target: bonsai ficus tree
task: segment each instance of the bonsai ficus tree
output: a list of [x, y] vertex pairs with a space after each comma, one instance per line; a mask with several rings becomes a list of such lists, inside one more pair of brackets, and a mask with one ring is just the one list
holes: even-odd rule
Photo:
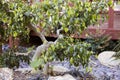
[[[80, 35], [88, 26], [98, 24], [98, 22], [101, 18], [100, 16], [101, 11], [102, 13], [106, 12], [108, 7], [111, 3], [111, 1], [109, 2], [104, 1], [106, 0], [100, 0], [92, 3], [90, 2], [83, 2], [80, 0], [52, 0], [54, 1], [48, 0], [44, 0], [39, 4], [40, 8], [40, 13], [39, 18], [40, 16], [40, 21], [38, 25], [40, 26], [40, 28], [36, 27], [34, 26], [36, 25], [30, 24], [29, 27], [30, 29], [34, 30], [34, 31], [41, 39], [43, 43], [42, 45], [38, 46], [34, 55], [32, 59], [32, 63], [31, 64], [34, 68], [38, 68], [40, 65], [44, 66], [44, 63], [48, 63], [50, 61], [56, 60], [60, 60], [62, 61], [66, 59], [72, 64], [76, 65], [77, 66], [81, 64], [84, 66], [82, 67], [86, 67], [89, 61], [89, 58], [92, 53], [93, 52], [89, 50], [90, 44], [88, 44], [79, 40], [73, 39], [73, 35], [77, 35], [80, 36]], [[49, 34], [55, 34], [57, 38], [55, 41], [48, 41], [45, 37], [45, 35], [48, 35], [49, 37]]]
[[[30, 64], [34, 66], [35, 67], [37, 64], [37, 68], [42, 62], [48, 62], [49, 60], [53, 60], [55, 59], [60, 60], [64, 60], [66, 57], [72, 64], [79, 62], [79, 59], [81, 59], [81, 64], [85, 65], [88, 61], [88, 59], [91, 53], [91, 51], [87, 50], [88, 46], [91, 46], [85, 43], [75, 40], [72, 37], [73, 34], [80, 35], [89, 25], [93, 25], [97, 23], [100, 19], [100, 14], [98, 13], [106, 11], [107, 8], [111, 2], [107, 2], [104, 0], [97, 1], [93, 3], [87, 1], [82, 2], [82, 0], [43, 0], [43, 1], [39, 3], [29, 4], [27, 1], [15, 0], [10, 1], [0, 0], [0, 28], [4, 29], [1, 31], [0, 32], [2, 39], [6, 39], [7, 40], [9, 36], [17, 37], [24, 36], [28, 35], [30, 30], [34, 31], [37, 36], [42, 40], [43, 44], [37, 47], [35, 54], [34, 54], [31, 62], [34, 62], [34, 65], [32, 64]], [[55, 34], [57, 39], [54, 41], [48, 41], [45, 36], [49, 36], [51, 34]], [[82, 53], [82, 56], [79, 55], [81, 55], [80, 52]], [[35, 62], [37, 62], [36, 65], [35, 64]], [[59, 51], [60, 53], [60, 54], [58, 53]], [[75, 55], [76, 59], [74, 57]], [[88, 57], [87, 55], [88, 53]]]

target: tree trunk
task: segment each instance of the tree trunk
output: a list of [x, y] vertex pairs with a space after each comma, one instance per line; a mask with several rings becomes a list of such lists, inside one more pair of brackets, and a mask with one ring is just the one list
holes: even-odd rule
[[19, 38], [15, 38], [13, 43], [16, 49], [17, 48], [18, 48], [20, 41], [20, 39]]
[[56, 44], [53, 42], [49, 42], [51, 41], [48, 42], [43, 44], [37, 47], [37, 48], [34, 55], [33, 56], [32, 61], [36, 60], [34, 59], [39, 59], [43, 52], [47, 50], [51, 45]]
[[0, 56], [2, 53], [2, 43], [0, 43]]
[[0, 34], [0, 54], [2, 53], [2, 39], [1, 38], [2, 38]]
[[9, 44], [10, 48], [13, 48], [13, 37], [11, 36], [9, 36]]
[[34, 60], [39, 58], [43, 52], [49, 48], [50, 46], [50, 45], [54, 44], [55, 45], [58, 40], [64, 37], [63, 36], [62, 34], [60, 34], [60, 31], [64, 30], [62, 28], [57, 30], [56, 32], [57, 32], [58, 39], [57, 37], [56, 41], [52, 42], [53, 41], [47, 41], [47, 39], [45, 37], [43, 32], [41, 32], [37, 31], [37, 30], [36, 26], [32, 24], [28, 24], [28, 27], [35, 32], [36, 35], [42, 40], [43, 44], [37, 47], [37, 48], [34, 55], [33, 56], [32, 61], [34, 61]]

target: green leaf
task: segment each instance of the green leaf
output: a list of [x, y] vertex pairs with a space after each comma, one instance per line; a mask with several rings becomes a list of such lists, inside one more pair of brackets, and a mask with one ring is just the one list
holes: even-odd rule
[[109, 6], [112, 7], [113, 7], [113, 0], [109, 0], [108, 3]]
[[70, 30], [68, 28], [64, 28], [64, 30], [66, 33]]
[[18, 35], [17, 31], [16, 33], [15, 31], [13, 34], [13, 37], [17, 37]]
[[74, 62], [73, 58], [71, 56], [70, 61], [70, 63], [73, 64]]
[[34, 68], [38, 68], [40, 66], [44, 64], [44, 60], [42, 59], [38, 59], [34, 60], [33, 62], [31, 62], [30, 66]]

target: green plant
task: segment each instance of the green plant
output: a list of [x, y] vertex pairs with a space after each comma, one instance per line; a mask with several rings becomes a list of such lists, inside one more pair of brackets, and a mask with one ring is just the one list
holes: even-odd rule
[[0, 29], [1, 43], [5, 43], [3, 42], [8, 41], [8, 39], [10, 36], [13, 37], [14, 40], [17, 36], [19, 38], [23, 37], [21, 38], [26, 37], [24, 38], [29, 39], [29, 35], [30, 29], [27, 27], [29, 23], [33, 23], [34, 24], [38, 22], [38, 19], [36, 18], [40, 17], [36, 14], [35, 16], [34, 13], [37, 13], [38, 9], [36, 9], [35, 5], [33, 6], [30, 5], [26, 2], [19, 0], [13, 0], [11, 1], [7, 0], [9, 1], [5, 0], [0, 0]]
[[93, 52], [90, 50], [89, 49], [89, 48], [91, 45], [87, 43], [83, 42], [79, 41], [81, 40], [70, 38], [71, 37], [67, 37], [63, 39], [61, 39], [58, 43], [57, 41], [56, 45], [51, 45], [48, 49], [48, 50], [43, 53], [42, 54], [37, 61], [37, 58], [36, 60], [32, 62], [31, 66], [35, 68], [35, 69], [39, 68], [43, 68], [45, 63], [47, 63], [53, 61], [64, 61], [65, 59], [67, 60], [73, 65], [77, 67], [77, 66], [82, 65], [85, 69], [88, 65], [90, 56], [91, 56]]
[[117, 43], [113, 49], [114, 52], [115, 50], [116, 54], [112, 56], [117, 58], [115, 59], [120, 59], [120, 40], [118, 40]]
[[20, 55], [16, 55], [13, 50], [8, 50], [8, 51], [2, 54], [1, 53], [0, 60], [0, 67], [5, 67], [14, 68], [14, 67], [18, 68], [21, 60], [22, 61], [23, 61], [29, 64], [30, 60], [29, 62], [29, 56]]
[[113, 49], [113, 51], [114, 51], [118, 52], [120, 49], [120, 39], [119, 41], [118, 39], [117, 44]]
[[[102, 31], [98, 30], [97, 29], [95, 33], [89, 33], [88, 36], [89, 36], [86, 40], [86, 42], [91, 44], [90, 50], [91, 50], [95, 53], [93, 54], [98, 54], [103, 51], [105, 50], [109, 50], [110, 49], [107, 49], [111, 47], [109, 46], [111, 41], [110, 42], [111, 37], [108, 35], [104, 35], [106, 34]], [[101, 35], [101, 33], [102, 33], [102, 34]]]
[[120, 5], [120, 1], [118, 0], [114, 2], [118, 5]]
[[[17, 2], [17, 0], [15, 1], [10, 1], [10, 2], [3, 0], [0, 1], [0, 7], [1, 5], [0, 10], [0, 20], [1, 24], [0, 25], [2, 29], [3, 33], [2, 31], [2, 38], [4, 39], [5, 37], [5, 39], [9, 37], [10, 35], [14, 37], [16, 37], [20, 35], [22, 34], [20, 33], [24, 33], [25, 35], [26, 32], [25, 25], [24, 21], [25, 22], [24, 16], [24, 12], [25, 12], [27, 8], [28, 10], [28, 6], [24, 3], [20, 1], [21, 2]], [[23, 8], [26, 7], [25, 9]]]
[[115, 59], [120, 59], [120, 51], [116, 52], [112, 57], [115, 57]]
[[[56, 59], [54, 60], [58, 60], [63, 61], [65, 59], [69, 60], [71, 64], [76, 65], [74, 66], [79, 66], [81, 63], [83, 67], [87, 67], [89, 61], [89, 57], [92, 55], [92, 51], [88, 50], [91, 45], [87, 43], [83, 42], [79, 41], [81, 40], [76, 40], [75, 38], [75, 40], [72, 38], [65, 38], [61, 40], [54, 46], [55, 45], [51, 45], [51, 47], [47, 50], [49, 51], [45, 54], [50, 54], [53, 60]], [[52, 55], [53, 54], [55, 55]]]

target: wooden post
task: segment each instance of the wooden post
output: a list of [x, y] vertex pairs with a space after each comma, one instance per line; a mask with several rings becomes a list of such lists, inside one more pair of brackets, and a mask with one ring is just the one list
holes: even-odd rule
[[114, 26], [114, 11], [111, 6], [110, 8], [109, 6], [109, 10], [108, 15], [109, 16], [108, 21], [108, 28], [113, 28]]
[[[109, 16], [108, 21], [108, 28], [110, 28], [110, 29], [114, 28], [114, 9], [111, 7], [109, 7], [108, 16]], [[113, 1], [112, 5], [113, 3], [114, 5], [114, 0]]]

